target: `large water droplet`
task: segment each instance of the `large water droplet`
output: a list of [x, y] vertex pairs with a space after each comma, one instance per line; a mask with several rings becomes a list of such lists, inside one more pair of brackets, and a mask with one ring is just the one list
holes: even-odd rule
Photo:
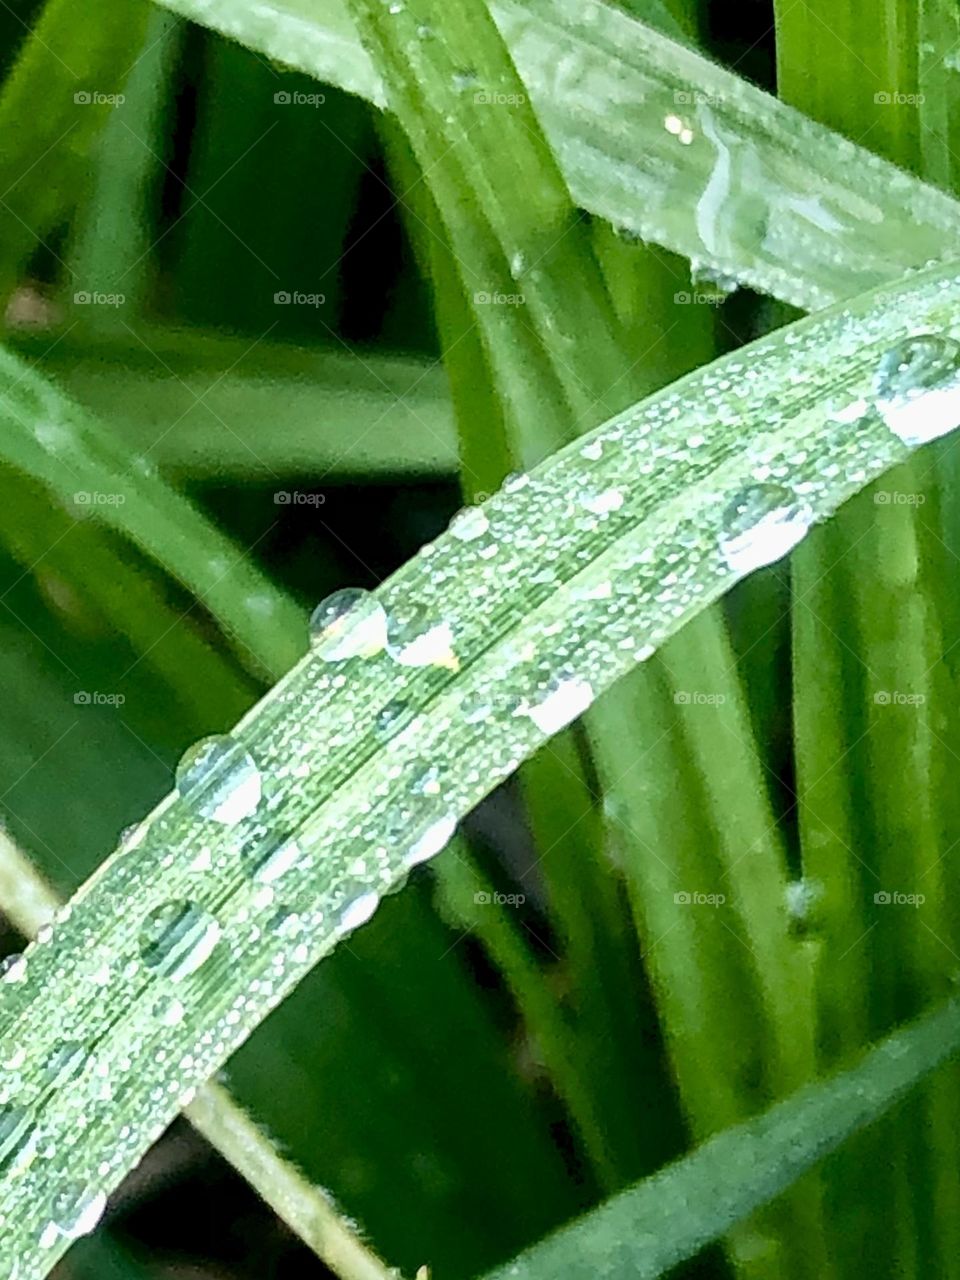
[[0, 981], [7, 984], [17, 984], [25, 979], [27, 971], [27, 958], [17, 953], [6, 957], [0, 963]]
[[364, 888], [353, 895], [349, 895], [340, 910], [338, 922], [338, 930], [344, 933], [351, 932], [365, 923], [372, 917], [380, 903], [380, 898], [377, 892]]
[[887, 352], [881, 360], [875, 376], [874, 389], [877, 409], [891, 430], [908, 445], [917, 445], [932, 440], [954, 429], [960, 422], [960, 344], [951, 338], [935, 334], [919, 334], [905, 340]]
[[184, 802], [203, 817], [229, 826], [253, 814], [259, 805], [262, 791], [261, 775], [251, 755], [238, 741], [227, 734], [202, 739], [187, 750], [176, 769], [176, 786]]
[[49, 1221], [41, 1236], [41, 1247], [51, 1248], [59, 1238], [75, 1240], [91, 1233], [101, 1220], [106, 1206], [106, 1194], [80, 1183], [72, 1183], [61, 1188], [54, 1196], [50, 1204]]
[[450, 522], [449, 529], [451, 535], [460, 541], [467, 542], [473, 541], [483, 536], [489, 530], [489, 521], [483, 509], [475, 506], [464, 508], [456, 514]]
[[589, 708], [594, 699], [593, 689], [587, 681], [575, 677], [553, 681], [534, 700], [524, 699], [515, 710], [514, 715], [527, 715], [544, 734], [553, 734], [564, 728]]
[[801, 541], [812, 523], [812, 515], [785, 487], [774, 483], [761, 483], [744, 488], [730, 503], [723, 516], [723, 526], [719, 538], [719, 548], [730, 569], [741, 574], [778, 561]]
[[452, 813], [443, 813], [422, 826], [410, 837], [404, 856], [405, 865], [411, 867], [431, 859], [445, 848], [454, 835], [457, 825], [457, 818]]
[[316, 655], [325, 661], [342, 661], [357, 657], [373, 657], [385, 648], [387, 637], [387, 618], [383, 607], [375, 596], [369, 592], [358, 588], [345, 588], [330, 595], [317, 606], [311, 617], [309, 626], [311, 646]]
[[165, 1026], [170, 1027], [180, 1025], [185, 1015], [184, 1005], [177, 999], [173, 997], [164, 997], [154, 1003], [152, 1011], [154, 1016]]
[[270, 833], [256, 843], [251, 843], [243, 849], [242, 856], [248, 872], [254, 880], [266, 884], [271, 884], [295, 866], [302, 856], [302, 851], [296, 840], [289, 836]]
[[436, 620], [424, 610], [411, 608], [388, 618], [387, 652], [399, 665], [411, 667], [438, 666], [454, 671], [459, 670], [459, 662], [453, 650], [453, 632], [449, 622]]
[[193, 973], [208, 959], [221, 935], [220, 925], [213, 916], [196, 904], [186, 901], [173, 901], [157, 907], [146, 916], [140, 931], [140, 953], [145, 966], [174, 981], [179, 981]]

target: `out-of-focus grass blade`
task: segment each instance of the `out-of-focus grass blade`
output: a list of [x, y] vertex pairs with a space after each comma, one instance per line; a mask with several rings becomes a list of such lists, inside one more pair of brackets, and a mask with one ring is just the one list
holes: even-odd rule
[[960, 176], [960, 59], [960, 12], [952, 0], [920, 0], [918, 18], [919, 27], [916, 44], [919, 63], [917, 82], [919, 94], [920, 147], [922, 158], [920, 170], [928, 180], [955, 194]]
[[82, 406], [109, 424], [118, 444], [131, 458], [148, 457], [164, 476], [176, 480], [275, 480], [298, 476], [311, 477], [319, 487], [327, 477], [454, 476], [459, 460], [447, 381], [442, 368], [424, 361], [365, 352], [315, 351], [194, 331], [137, 327], [143, 341], [72, 331], [40, 336], [17, 333], [10, 344], [32, 360]]
[[71, 0], [49, 0], [0, 92], [0, 298], [5, 300], [27, 260], [73, 206], [83, 188], [90, 153], [110, 111], [123, 109], [116, 100], [140, 51], [151, 10], [146, 0], [94, 0], [81, 11]]
[[[151, 728], [151, 740], [172, 749], [186, 732], [196, 732], [240, 714], [255, 694], [257, 688], [212, 641], [186, 604], [172, 597], [158, 570], [95, 520], [83, 519], [80, 506], [71, 512], [50, 503], [49, 492], [24, 475], [5, 466], [0, 469], [0, 540], [21, 567], [0, 597], [5, 614], [17, 617], [17, 589], [32, 582], [59, 615], [66, 635], [96, 634], [106, 628], [114, 636], [116, 652], [104, 686], [93, 686], [99, 693], [127, 696], [130, 677], [150, 670], [164, 682], [163, 710], [142, 704], [135, 710]], [[72, 663], [62, 661], [58, 646], [48, 650], [54, 665], [74, 676], [74, 693], [90, 689]]]
[[[195, 324], [260, 335], [334, 342], [341, 331], [344, 252], [372, 143], [371, 111], [366, 104], [328, 85], [322, 89], [303, 75], [287, 72], [249, 51], [204, 32], [203, 77], [198, 86], [192, 146], [181, 181], [182, 217], [162, 246], [169, 266], [163, 283], [181, 318]], [[276, 154], [285, 157], [283, 166], [272, 162]]]
[[[818, 996], [824, 1024], [823, 1059], [828, 1066], [844, 1062], [864, 1044], [865, 1032], [879, 1034], [949, 988], [943, 966], [954, 961], [960, 938], [946, 886], [958, 813], [950, 786], [940, 783], [943, 739], [953, 718], [943, 711], [957, 696], [943, 656], [957, 638], [946, 633], [939, 599], [954, 567], [940, 537], [938, 514], [943, 451], [935, 448], [886, 476], [882, 486], [852, 502], [832, 528], [798, 553], [794, 589], [799, 810], [803, 860], [814, 932], [818, 942]], [[931, 134], [920, 131], [923, 113], [936, 112], [938, 84], [930, 83], [930, 104], [918, 89], [919, 69], [932, 64], [917, 10], [896, 0], [794, 6], [778, 3], [778, 84], [789, 101], [918, 172], [924, 172]], [[927, 1170], [921, 1195], [902, 1166], [878, 1176], [882, 1147], [869, 1135], [843, 1156], [836, 1182], [836, 1246], [855, 1266], [883, 1267], [891, 1254], [908, 1274], [919, 1256], [939, 1259], [935, 1269], [947, 1279], [960, 1275], [960, 1243], [948, 1224], [960, 1224], [960, 1187], [953, 1152], [919, 1135], [954, 1132], [960, 1123], [955, 1073], [944, 1073], [913, 1099], [901, 1121], [901, 1141], [915, 1170]], [[881, 1242], [860, 1209], [885, 1197], [893, 1231]], [[881, 895], [897, 889], [925, 897], [922, 913], [887, 908]], [[951, 56], [952, 46], [941, 45], [937, 57]], [[841, 771], [842, 789], [830, 777]]]
[[576, 1280], [655, 1280], [784, 1191], [795, 1179], [863, 1127], [875, 1121], [960, 1048], [960, 1007], [953, 1000], [877, 1045], [856, 1066], [828, 1080], [808, 1085], [758, 1118], [720, 1133], [680, 1162], [622, 1194], [490, 1276], [489, 1280], [550, 1280], [559, 1275]]
[[4, 424], [2, 452], [8, 462], [49, 489], [68, 510], [93, 513], [134, 542], [202, 601], [231, 638], [245, 637], [238, 650], [241, 660], [262, 672], [278, 675], [298, 656], [299, 609], [256, 566], [247, 548], [235, 547], [183, 497], [161, 480], [151, 462], [142, 456], [132, 458], [115, 437], [15, 355], [4, 350], [0, 352], [0, 420]]
[[[82, 208], [67, 264], [70, 280], [63, 299], [72, 319], [82, 314], [88, 325], [121, 327], [123, 317], [140, 315], [148, 302], [152, 284], [154, 225], [149, 215], [162, 178], [165, 147], [164, 124], [172, 78], [181, 54], [185, 24], [169, 12], [151, 5], [143, 45], [124, 85], [125, 103], [110, 114], [92, 152], [93, 181]], [[98, 294], [122, 298], [118, 305], [97, 304]], [[77, 293], [88, 299], [84, 314], [74, 310]]]

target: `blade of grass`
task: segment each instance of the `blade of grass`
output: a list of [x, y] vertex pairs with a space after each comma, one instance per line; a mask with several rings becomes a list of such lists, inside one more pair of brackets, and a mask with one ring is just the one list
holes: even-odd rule
[[50, 490], [69, 509], [95, 510], [96, 516], [131, 540], [201, 599], [230, 638], [245, 637], [237, 656], [257, 670], [279, 675], [297, 655], [297, 608], [251, 561], [179, 494], [159, 479], [148, 459], [132, 460], [114, 436], [12, 353], [0, 349], [0, 419], [4, 426], [2, 453], [6, 461]]
[[[493, 9], [574, 200], [587, 211], [714, 271], [807, 309], [824, 306], [960, 249], [960, 221], [954, 201], [823, 128], [695, 53], [601, 0], [538, 0], [521, 4], [511, 0]], [[344, 7], [332, 0], [319, 13], [304, 0], [252, 4], [252, 0], [164, 0], [167, 6], [284, 63], [384, 105], [386, 96]], [[686, 118], [692, 136], [684, 134], [672, 131], [674, 119]]]
[[[220, 1084], [207, 1082], [184, 1112], [194, 1127], [240, 1173], [300, 1239], [342, 1280], [391, 1280], [396, 1276], [370, 1251], [321, 1190], [308, 1182], [275, 1148], [266, 1134]], [[0, 831], [0, 910], [27, 938], [33, 938], [41, 928], [52, 926], [62, 905], [61, 899], [7, 832]], [[97, 1253], [96, 1260], [100, 1266], [105, 1260]]]
[[[562, 442], [580, 426], [585, 392], [598, 401], [609, 389], [603, 381], [611, 361], [627, 366], [618, 344], [625, 342], [611, 304], [604, 297], [598, 269], [587, 256], [590, 289], [602, 322], [608, 359], [574, 383], [564, 336], [578, 321], [576, 306], [568, 311], [561, 302], [566, 258], [558, 264], [528, 248], [527, 210], [517, 216], [517, 195], [502, 194], [499, 216], [490, 223], [482, 216], [483, 192], [474, 189], [453, 214], [461, 254], [447, 248], [444, 225], [433, 197], [449, 200], [451, 184], [436, 179], [450, 152], [437, 146], [434, 119], [413, 108], [423, 126], [418, 136], [422, 158], [430, 157], [424, 182], [404, 142], [390, 128], [387, 137], [415, 245], [432, 275], [460, 432], [464, 492], [468, 495], [496, 488], [507, 472]], [[639, 1048], [636, 1008], [625, 995], [640, 985], [632, 939], [625, 937], [619, 891], [602, 859], [595, 802], [586, 783], [579, 747], [565, 734], [532, 760], [523, 773], [524, 794], [540, 858], [524, 874], [545, 875], [553, 923], [563, 937], [564, 962], [578, 1008], [566, 1025], [566, 1043], [559, 1033], [540, 1037], [547, 1067], [562, 1097], [578, 1106], [573, 1115], [601, 1184], [610, 1190], [644, 1168], [645, 1144], [637, 1133], [613, 1120], [632, 1104]], [[471, 265], [500, 255], [524, 259], [542, 289], [554, 291], [545, 309], [549, 319], [514, 308], [488, 305], [487, 294], [469, 289]], [[528, 156], [527, 183], [541, 184], [552, 200], [554, 221], [575, 227], [575, 215], [530, 116], [523, 122], [524, 138], [538, 144]], [[486, 74], [523, 101], [493, 26], [480, 20], [467, 41], [474, 57], [469, 76], [482, 77], [474, 55], [486, 48]], [[536, 435], [523, 429], [531, 411], [524, 369], [541, 367], [543, 392], [555, 406], [554, 420], [538, 421]], [[464, 135], [471, 132], [472, 101], [457, 90], [460, 72], [451, 76], [454, 100], [440, 114], [449, 128], [459, 115]], [[602, 1076], [605, 1084], [587, 1108], [582, 1094], [564, 1085], [572, 1070]], [[480, 170], [491, 171], [490, 140], [475, 143], [470, 157], [459, 147], [472, 184]], [[454, 49], [465, 36], [436, 14], [430, 15], [429, 57], [440, 37]], [[611, 980], [599, 994], [592, 989], [600, 955], [608, 962]], [[522, 970], [505, 975], [515, 991], [529, 990]], [[537, 1009], [522, 1006], [532, 1024], [541, 1022]], [[517, 958], [500, 948], [497, 960]], [[506, 312], [488, 325], [491, 311]], [[575, 238], [587, 247], [580, 227]], [[461, 22], [473, 21], [465, 9]]]
[[[397, 623], [413, 608], [434, 625], [430, 643], [443, 666], [411, 667], [382, 657], [355, 661], [350, 680], [312, 653], [237, 727], [237, 739], [251, 754], [270, 798], [269, 819], [249, 813], [251, 765], [242, 767], [243, 786], [228, 772], [227, 794], [245, 800], [246, 824], [204, 822], [191, 795], [168, 797], [80, 892], [53, 937], [31, 947], [0, 998], [2, 1053], [27, 1052], [17, 1094], [57, 1157], [56, 1174], [99, 1193], [111, 1190], [176, 1111], [308, 971], [387, 891], [449, 838], [455, 822], [578, 711], [749, 571], [750, 565], [721, 550], [730, 527], [724, 513], [759, 469], [787, 480], [814, 518], [823, 518], [866, 482], [910, 452], [878, 413], [840, 421], [831, 412], [872, 395], [879, 358], [916, 327], [951, 332], [960, 285], [956, 269], [937, 268], [753, 344], [643, 402], [596, 432], [587, 458], [575, 443], [537, 470], [518, 493], [515, 486], [485, 504], [494, 558], [453, 534], [444, 535], [385, 584], [374, 597]], [[0, 1172], [4, 1213], [3, 1256], [18, 1255], [27, 1280], [36, 1280], [64, 1253], [67, 1238], [50, 1239], [46, 1190], [55, 1167], [48, 1160]], [[80, 1036], [109, 1073], [114, 1098], [106, 1101], [96, 1076], [50, 1091], [41, 1067], [56, 1037]], [[186, 901], [195, 945], [165, 973], [156, 973], [146, 913]], [[238, 845], [264, 855], [271, 830], [296, 841], [300, 857], [285, 873], [281, 914], [247, 872]], [[624, 497], [616, 519], [560, 520], [595, 484]], [[386, 738], [372, 726], [379, 708], [399, 700], [406, 701], [415, 720]], [[542, 528], [552, 528], [553, 583], [531, 582]], [[642, 491], [636, 483], [637, 458], [658, 446], [661, 464]], [[172, 1028], [160, 1018], [172, 978], [183, 1018]], [[676, 415], [700, 432], [696, 447], [676, 449]], [[483, 720], [466, 716], [467, 706], [496, 692], [500, 700]], [[601, 586], [618, 583], [615, 611]]]
[[[210, 644], [196, 618], [166, 590], [164, 582], [96, 521], [82, 518], [84, 508], [72, 504], [69, 511], [50, 504], [48, 492], [17, 471], [5, 466], [0, 467], [0, 540], [22, 567], [19, 581], [31, 577], [40, 582], [84, 584], [84, 606], [91, 606], [116, 634], [130, 642], [126, 652], [117, 646], [115, 693], [125, 693], [127, 676], [142, 664], [157, 671], [191, 732], [240, 714], [256, 695], [257, 686], [237, 670], [236, 664]], [[17, 617], [12, 585], [0, 598], [5, 615]]]
[[250, 479], [262, 481], [306, 475], [315, 483], [345, 476], [453, 475], [457, 467], [457, 450], [446, 382], [441, 369], [416, 360], [364, 352], [362, 360], [341, 351], [311, 351], [262, 341], [251, 351], [249, 342], [197, 330], [143, 329], [145, 346], [79, 329], [48, 335], [11, 334], [10, 346], [37, 365], [83, 407], [107, 424], [130, 457], [150, 457], [163, 475], [175, 480]]
[[[593, 309], [585, 307], [585, 290], [570, 289], [569, 262], [543, 232], [576, 249], [574, 213], [559, 176], [537, 146], [536, 118], [526, 112], [523, 89], [482, 6], [462, 4], [454, 21], [448, 11], [422, 4], [414, 16], [388, 12], [374, 2], [356, 5], [359, 24], [396, 95], [391, 103], [411, 140], [451, 240], [451, 250], [468, 286], [473, 273], [502, 253], [519, 283], [532, 291], [515, 313], [492, 319], [486, 294], [475, 295], [475, 316], [493, 365], [499, 400], [507, 396], [513, 422], [526, 423], [531, 415], [528, 380], [518, 377], [517, 362], [527, 371], [546, 355], [542, 384], [556, 412], [555, 439], [584, 427], [584, 391], [588, 413], [628, 386], [643, 382], [636, 372], [639, 361], [627, 362], [616, 316], [595, 281], [588, 287]], [[724, 867], [746, 935], [744, 945], [758, 960], [747, 985], [759, 987], [758, 1001], [771, 1018], [776, 1046], [765, 1066], [774, 1097], [803, 1082], [813, 1071], [813, 1031], [808, 969], [789, 954], [784, 904], [786, 879], [768, 805], [763, 799], [756, 813], [737, 799], [744, 789], [729, 784], [746, 770], [750, 748], [740, 752], [722, 793], [723, 813], [744, 836], [755, 862], [770, 871], [766, 878], [744, 863], [742, 849], [726, 852]], [[593, 806], [580, 781], [581, 768], [567, 743], [551, 747], [541, 762], [539, 784], [526, 792], [544, 801], [531, 809], [545, 871], [548, 852], [552, 908], [563, 930], [573, 971], [582, 976], [595, 972], [600, 920], [618, 917], [618, 902], [583, 821]], [[736, 689], [736, 674], [719, 617], [699, 624], [700, 643], [684, 654], [686, 682], [706, 676], [728, 707], [737, 746], [751, 736], [750, 722]], [[526, 185], [499, 181], [503, 134], [520, 125]], [[567, 337], [581, 325], [591, 344], [591, 360], [572, 383]], [[629, 1025], [606, 1010], [589, 1043], [606, 1057], [612, 1029]], [[513, 426], [510, 444], [519, 461], [543, 447]], [[802, 1235], [818, 1239], [816, 1197], [812, 1191]], [[557, 810], [551, 784], [544, 788], [544, 777], [566, 789], [568, 804]], [[627, 1133], [623, 1169], [642, 1159]], [[510, 106], [495, 119], [484, 100], [498, 95]], [[577, 847], [572, 877], [556, 852]], [[531, 212], [530, 190], [545, 192], [545, 205]], [[623, 733], [603, 735], [612, 750], [622, 750]], [[748, 770], [746, 789], [763, 794]], [[599, 708], [591, 717], [598, 734], [603, 711]], [[617, 1165], [604, 1168], [608, 1188]], [[766, 1042], [754, 1030], [758, 1055]], [[490, 189], [498, 193], [492, 216]], [[593, 1001], [591, 1015], [603, 1007]], [[469, 73], [463, 70], [469, 49]]]
[[[151, 6], [144, 0], [97, 0], [81, 14], [69, 0], [48, 0], [0, 94], [0, 240], [0, 299], [6, 300], [30, 256], [71, 209], [84, 185], [87, 159], [111, 111], [123, 109], [115, 104], [116, 95], [122, 93], [128, 72], [142, 48]], [[46, 104], [42, 112], [35, 109], [38, 100]]]
[[617, 1170], [610, 1157], [610, 1135], [598, 1110], [595, 1091], [570, 1052], [571, 1030], [539, 966], [535, 963], [524, 940], [509, 919], [508, 910], [498, 902], [498, 888], [482, 870], [463, 839], [457, 839], [435, 865], [442, 908], [459, 926], [475, 935], [506, 978], [538, 1052], [542, 1054], [554, 1084], [577, 1125], [592, 1164], [602, 1182], [617, 1183]]
[[[93, 150], [93, 181], [68, 258], [68, 271], [73, 281], [65, 301], [69, 304], [76, 290], [89, 296], [100, 294], [123, 296], [121, 307], [89, 304], [88, 324], [100, 327], [120, 326], [120, 315], [130, 316], [142, 313], [152, 284], [150, 254], [153, 236], [148, 220], [148, 197], [162, 172], [159, 160], [161, 122], [172, 75], [181, 51], [182, 23], [171, 13], [151, 6], [141, 49], [126, 80], [124, 108], [111, 112]], [[141, 144], [140, 138], [151, 139], [149, 148]]]
[[[843, 900], [828, 907], [833, 924], [843, 919], [848, 930], [828, 936], [819, 973], [829, 986], [826, 1002], [831, 1033], [842, 1027], [848, 1054], [864, 1042], [855, 1038], [860, 1011], [847, 1007], [837, 1019], [834, 959], [862, 947], [870, 958], [870, 983], [848, 991], [847, 1004], [857, 1006], [869, 990], [871, 1026], [880, 1031], [914, 1012], [920, 1002], [948, 989], [942, 967], [954, 955], [955, 923], [941, 884], [946, 836], [957, 820], [953, 804], [937, 800], [951, 790], [930, 788], [939, 756], [933, 718], [952, 696], [941, 659], [945, 643], [937, 601], [939, 585], [951, 570], [940, 538], [917, 513], [937, 506], [937, 474], [917, 459], [888, 476], [884, 489], [851, 504], [826, 541], [831, 560], [846, 562], [840, 572], [847, 588], [839, 598], [830, 583], [811, 576], [801, 553], [795, 613], [834, 603], [815, 654], [800, 657], [806, 671], [822, 689], [824, 653], [854, 640], [860, 669], [831, 694], [856, 730], [844, 773], [858, 772], [859, 815], [848, 831], [850, 844], [838, 854], [836, 836], [815, 844], [807, 819], [801, 821], [805, 869], [811, 880], [845, 892]], [[917, 12], [896, 0], [877, 0], [866, 13], [861, 4], [778, 6], [778, 84], [786, 99], [917, 171], [923, 168], [917, 77], [923, 58]], [[946, 1132], [960, 1124], [955, 1080], [944, 1074], [914, 1101], [902, 1121], [903, 1141], [916, 1167], [929, 1167], [935, 1207], [932, 1216], [902, 1167], [893, 1171], [888, 1193], [897, 1209], [893, 1245], [868, 1230], [855, 1242], [846, 1227], [837, 1228], [838, 1246], [867, 1266], [883, 1266], [891, 1247], [904, 1274], [915, 1274], [917, 1248], [925, 1258], [940, 1253], [939, 1271], [954, 1278], [960, 1244], [942, 1228], [960, 1218], [960, 1185], [950, 1153], [944, 1159], [918, 1134]], [[797, 719], [806, 740], [819, 744], [802, 761], [818, 779], [836, 767], [834, 753], [850, 732], [832, 742], [814, 716], [821, 710], [816, 695], [807, 709], [804, 687], [798, 683]], [[871, 895], [895, 883], [925, 885], [927, 901], [924, 921], [908, 920], [905, 913], [868, 909]], [[851, 1151], [840, 1175], [845, 1206], [850, 1204], [849, 1184], [858, 1182], [863, 1203], [877, 1196], [877, 1182], [860, 1172], [883, 1155], [868, 1146]], [[913, 700], [905, 716], [888, 703], [906, 694]], [[854, 94], [836, 95], [837, 82], [860, 86]], [[803, 624], [796, 641], [811, 641], [815, 628]], [[828, 667], [837, 675], [843, 660], [832, 658]], [[818, 823], [808, 802], [801, 815]], [[799, 779], [802, 792], [812, 776], [805, 771]], [[853, 863], [867, 864], [867, 877]]]
[[808, 1085], [755, 1120], [724, 1131], [677, 1164], [624, 1193], [489, 1276], [489, 1280], [542, 1280], [562, 1274], [570, 1280], [653, 1280], [698, 1251], [773, 1198], [857, 1131], [874, 1122], [960, 1048], [960, 1006], [952, 1000], [877, 1045], [854, 1067], [823, 1082]]

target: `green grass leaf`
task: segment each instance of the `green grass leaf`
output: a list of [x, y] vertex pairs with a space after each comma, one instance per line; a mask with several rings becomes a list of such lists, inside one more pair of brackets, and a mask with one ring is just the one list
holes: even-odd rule
[[[374, 596], [391, 621], [390, 651], [340, 668], [315, 653], [303, 660], [237, 728], [237, 752], [205, 779], [214, 789], [169, 797], [82, 890], [51, 938], [34, 945], [2, 989], [0, 1039], [4, 1056], [26, 1055], [18, 1072], [18, 1101], [25, 1111], [22, 1152], [0, 1175], [5, 1213], [3, 1252], [21, 1258], [27, 1280], [36, 1280], [63, 1251], [68, 1236], [51, 1228], [50, 1160], [30, 1163], [30, 1135], [40, 1123], [60, 1175], [92, 1198], [113, 1187], [180, 1107], [319, 959], [375, 909], [380, 897], [448, 840], [458, 819], [597, 695], [774, 551], [756, 539], [787, 527], [793, 539], [909, 451], [899, 434], [919, 404], [949, 420], [956, 393], [957, 366], [935, 366], [941, 383], [923, 400], [876, 401], [877, 371], [897, 365], [905, 336], [919, 329], [950, 333], [960, 284], [955, 270], [939, 268], [778, 333], [685, 378], [549, 460], [519, 488], [517, 481], [418, 555]], [[89, 1046], [81, 1081], [51, 1091], [42, 1064], [64, 1035]], [[282, 899], [254, 872], [279, 839], [297, 841], [271, 869], [283, 875]], [[790, 489], [748, 493], [743, 487], [773, 483]], [[729, 514], [734, 502], [755, 511], [749, 520]], [[696, 434], [677, 444], [675, 420]], [[112, 1098], [104, 1098], [98, 1064], [110, 1080]], [[647, 485], [635, 478], [655, 456]], [[540, 556], [550, 528], [550, 561]]]
[[719, 1134], [683, 1160], [620, 1195], [489, 1276], [489, 1280], [546, 1280], [561, 1274], [571, 1280], [655, 1280], [771, 1200], [854, 1133], [875, 1120], [960, 1048], [960, 1006], [953, 1000], [877, 1045], [854, 1067], [826, 1081], [810, 1084], [760, 1117]]
[[148, 457], [170, 481], [273, 481], [279, 491], [300, 476], [319, 486], [358, 475], [378, 480], [409, 476], [453, 476], [457, 468], [457, 446], [444, 371], [424, 361], [367, 351], [359, 356], [340, 350], [309, 350], [267, 341], [256, 343], [196, 330], [171, 330], [138, 325], [139, 343], [128, 335], [101, 335], [78, 329], [47, 335], [12, 334], [9, 344], [109, 428], [118, 445], [131, 457]]
[[[575, 202], [628, 233], [681, 253], [703, 269], [731, 278], [809, 310], [899, 277], [906, 270], [960, 250], [960, 219], [955, 201], [810, 120], [613, 5], [570, 0], [498, 4], [493, 11]], [[225, 0], [172, 0], [167, 6], [284, 63], [384, 105], [387, 97], [345, 11], [331, 0], [319, 15], [302, 0], [256, 5]], [[509, 111], [510, 106], [478, 106], [478, 110]]]

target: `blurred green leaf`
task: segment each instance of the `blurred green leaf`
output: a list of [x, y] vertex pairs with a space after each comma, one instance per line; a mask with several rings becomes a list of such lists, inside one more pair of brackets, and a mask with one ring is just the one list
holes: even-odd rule
[[490, 1280], [545, 1280], [562, 1274], [570, 1280], [653, 1280], [692, 1255], [782, 1191], [805, 1170], [823, 1158], [859, 1129], [873, 1122], [960, 1048], [960, 1006], [952, 1001], [874, 1047], [857, 1066], [826, 1081], [806, 1086], [759, 1118], [720, 1133], [683, 1160], [619, 1196], [491, 1275]]

